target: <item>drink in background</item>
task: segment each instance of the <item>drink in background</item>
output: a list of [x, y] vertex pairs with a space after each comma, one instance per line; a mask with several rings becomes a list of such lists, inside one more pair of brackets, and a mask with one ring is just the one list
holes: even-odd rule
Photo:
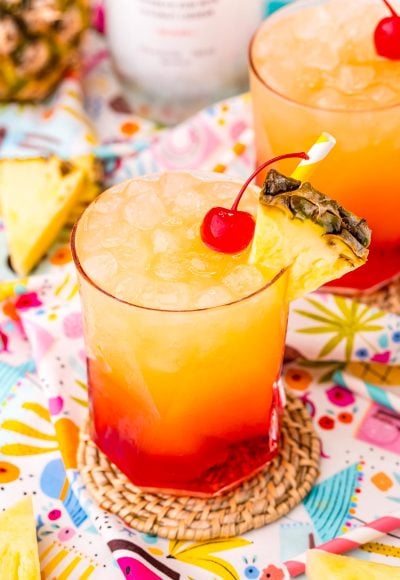
[[[135, 484], [143, 488], [209, 495], [231, 487], [259, 469], [276, 454], [279, 431], [279, 397], [277, 383], [280, 375], [287, 320], [287, 271], [274, 279], [260, 267], [247, 264], [249, 250], [233, 256], [209, 250], [200, 240], [199, 228], [204, 215], [214, 204], [230, 205], [240, 189], [240, 183], [216, 175], [172, 173], [159, 177], [139, 178], [115, 187], [102, 194], [85, 212], [75, 228], [72, 242], [74, 258], [79, 274], [88, 361], [89, 392], [92, 437], [99, 447]], [[240, 208], [255, 213], [258, 194], [256, 188], [249, 188]]]
[[[374, 29], [380, 19], [390, 14], [381, 0], [310, 0], [294, 2], [266, 19], [254, 37], [250, 51], [250, 71], [253, 102], [257, 157], [259, 161], [289, 149], [298, 150], [307, 149], [321, 131], [326, 130], [335, 136], [337, 144], [329, 157], [317, 167], [313, 177], [313, 185], [323, 188], [332, 197], [357, 214], [365, 217], [372, 229], [372, 246], [369, 261], [366, 266], [336, 282], [335, 286], [344, 286], [364, 288], [372, 287], [399, 272], [400, 256], [400, 230], [398, 217], [400, 213], [400, 174], [397, 161], [400, 153], [400, 61], [391, 61], [378, 56], [375, 50], [373, 37]], [[291, 167], [289, 162], [280, 166], [287, 172]]]
[[246, 59], [248, 42], [262, 19], [264, 10], [263, 0], [195, 0], [186, 3], [181, 0], [107, 0], [107, 35], [116, 67], [125, 83], [127, 96], [137, 112], [169, 124], [179, 121], [212, 102], [241, 92], [247, 88], [247, 66]]

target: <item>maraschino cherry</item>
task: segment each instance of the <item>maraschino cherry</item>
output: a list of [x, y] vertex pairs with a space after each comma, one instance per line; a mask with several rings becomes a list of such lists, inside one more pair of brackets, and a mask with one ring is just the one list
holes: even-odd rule
[[396, 12], [388, 1], [389, 0], [383, 0], [383, 1], [390, 11], [391, 15], [379, 21], [379, 22], [375, 29], [374, 35], [374, 39], [376, 50], [379, 55], [392, 60], [400, 60], [400, 15], [396, 13]]
[[242, 186], [231, 208], [215, 207], [210, 209], [205, 216], [201, 225], [200, 230], [201, 238], [205, 245], [214, 250], [223, 253], [232, 254], [241, 252], [249, 245], [253, 238], [255, 226], [255, 220], [251, 214], [237, 209], [243, 194], [252, 180], [264, 169], [268, 166], [283, 159], [294, 158], [308, 159], [308, 155], [304, 152], [299, 152], [278, 156], [260, 165], [250, 176]]

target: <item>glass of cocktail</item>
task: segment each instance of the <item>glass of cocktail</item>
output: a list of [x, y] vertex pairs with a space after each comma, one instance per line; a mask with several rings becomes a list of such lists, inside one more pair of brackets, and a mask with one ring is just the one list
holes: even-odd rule
[[[73, 255], [78, 270], [84, 317], [88, 367], [91, 433], [96, 444], [135, 484], [144, 489], [204, 495], [211, 495], [224, 491], [261, 469], [278, 452], [280, 401], [278, 384], [283, 355], [288, 309], [287, 291], [288, 269], [273, 274], [261, 266], [248, 264], [249, 250], [231, 255], [215, 252], [204, 245], [199, 237], [199, 227], [206, 212], [216, 203], [231, 202], [240, 188], [241, 183], [217, 175], [172, 173], [135, 179], [104, 192], [84, 213], [75, 227], [72, 238]], [[257, 210], [258, 188], [250, 188], [242, 204], [252, 215]]]
[[[327, 130], [335, 136], [337, 143], [331, 155], [314, 170], [313, 183], [354, 212], [366, 218], [373, 232], [369, 262], [362, 268], [337, 281], [334, 285], [352, 288], [372, 288], [400, 272], [400, 229], [398, 217], [400, 213], [400, 174], [397, 163], [400, 152], [400, 60], [391, 60], [378, 55], [374, 43], [374, 29], [380, 20], [390, 14], [381, 0], [297, 0], [266, 19], [254, 37], [250, 49], [250, 74], [257, 156], [258, 161], [292, 148], [296, 150], [308, 147], [322, 130]], [[291, 161], [280, 164], [282, 170], [288, 172], [291, 168]]]

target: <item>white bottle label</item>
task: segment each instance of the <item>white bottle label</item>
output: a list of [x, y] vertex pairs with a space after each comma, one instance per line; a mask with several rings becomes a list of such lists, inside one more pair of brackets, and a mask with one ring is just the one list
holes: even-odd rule
[[247, 52], [250, 39], [263, 17], [264, 0], [107, 0], [107, 32], [115, 63], [123, 77], [132, 81], [149, 95], [160, 95], [167, 101], [172, 99], [189, 100], [213, 95], [217, 98], [222, 95], [241, 91], [247, 80]]

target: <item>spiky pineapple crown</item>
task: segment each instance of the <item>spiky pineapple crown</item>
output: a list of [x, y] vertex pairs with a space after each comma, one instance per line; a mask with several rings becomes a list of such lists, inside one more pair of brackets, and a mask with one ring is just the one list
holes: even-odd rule
[[338, 235], [360, 258], [364, 258], [368, 252], [371, 239], [371, 231], [365, 219], [360, 218], [343, 207], [336, 201], [315, 189], [309, 182], [302, 182], [284, 175], [272, 168], [268, 173], [260, 194], [260, 200], [263, 204], [276, 206], [290, 212], [293, 217], [304, 220], [309, 219], [324, 229], [326, 234]]

